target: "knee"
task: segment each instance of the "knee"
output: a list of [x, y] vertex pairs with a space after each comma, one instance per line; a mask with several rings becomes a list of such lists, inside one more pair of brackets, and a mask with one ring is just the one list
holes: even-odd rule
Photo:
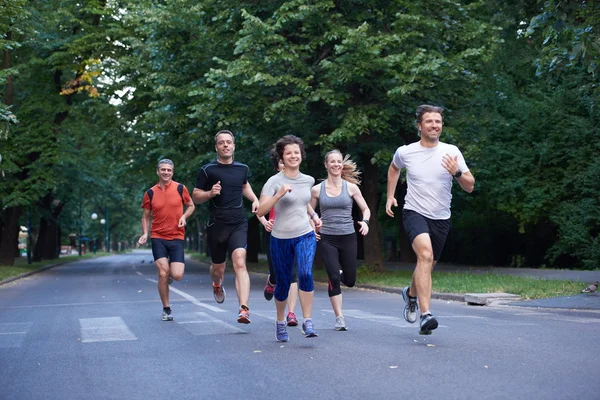
[[183, 273], [171, 273], [171, 276], [174, 280], [179, 281], [183, 278]]
[[159, 269], [158, 272], [159, 278], [162, 279], [167, 279], [169, 275], [169, 274], [168, 270], [163, 269]]
[[420, 250], [417, 254], [418, 261], [430, 264], [433, 264], [434, 261], [432, 249], [428, 248], [429, 249], [424, 249]]

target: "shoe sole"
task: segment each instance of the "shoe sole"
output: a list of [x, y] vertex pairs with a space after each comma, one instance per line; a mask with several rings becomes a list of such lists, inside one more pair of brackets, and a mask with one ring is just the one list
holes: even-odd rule
[[225, 303], [224, 302], [226, 297], [226, 293], [224, 289], [225, 288], [221, 288], [221, 290], [223, 294], [223, 297], [220, 302], [216, 297], [217, 296], [213, 296], [215, 297], [215, 301], [219, 304]]
[[263, 292], [265, 300], [270, 301], [272, 300], [273, 296], [273, 294], [269, 294], [265, 291]]
[[163, 316], [162, 321], [172, 321], [174, 320], [173, 317], [164, 317]]
[[306, 333], [303, 329], [302, 334], [306, 335], [305, 336], [305, 338], [307, 338], [318, 337], [318, 333], [314, 332], [308, 333]]
[[420, 328], [419, 334], [424, 335], [431, 335], [433, 330], [435, 330], [438, 326], [438, 322], [434, 319], [429, 321], [426, 324]]
[[298, 326], [298, 322], [296, 321], [288, 321], [287, 324], [289, 326]]
[[248, 316], [238, 316], [237, 322], [243, 324], [250, 324], [251, 322]]
[[277, 338], [277, 335], [276, 337], [276, 341], [279, 342], [288, 342], [289, 340], [289, 338], [285, 339], [286, 340]]
[[335, 327], [334, 329], [337, 331], [347, 331], [347, 328], [345, 327]]

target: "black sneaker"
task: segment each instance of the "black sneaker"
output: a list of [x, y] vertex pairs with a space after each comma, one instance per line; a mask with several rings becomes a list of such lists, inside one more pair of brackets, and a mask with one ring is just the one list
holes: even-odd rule
[[171, 285], [173, 282], [174, 281], [172, 277], [169, 276], [168, 279], [168, 285]]
[[434, 329], [435, 330], [438, 326], [438, 322], [430, 313], [426, 313], [428, 314], [421, 315], [420, 328], [419, 334], [424, 335], [430, 335]]

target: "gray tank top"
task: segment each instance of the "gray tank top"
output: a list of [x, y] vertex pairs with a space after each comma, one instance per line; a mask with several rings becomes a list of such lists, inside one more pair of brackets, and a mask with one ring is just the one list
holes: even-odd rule
[[328, 196], [326, 192], [326, 181], [322, 181], [319, 199], [319, 204], [323, 225], [320, 232], [327, 235], [345, 235], [355, 233], [354, 223], [352, 217], [352, 212], [353, 200], [348, 192], [346, 180], [342, 180], [342, 189], [340, 195], [333, 197]]

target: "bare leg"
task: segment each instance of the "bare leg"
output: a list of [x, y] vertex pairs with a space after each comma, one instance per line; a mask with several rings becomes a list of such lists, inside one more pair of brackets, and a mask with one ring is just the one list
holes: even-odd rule
[[170, 275], [174, 280], [179, 281], [182, 279], [184, 274], [185, 264], [180, 262], [172, 262], [170, 265]]
[[417, 263], [411, 284], [410, 292], [411, 296], [417, 296], [421, 310], [421, 314], [430, 311], [430, 303], [432, 287], [432, 282], [431, 275], [434, 264], [432, 246], [429, 234], [424, 233], [417, 236], [413, 241], [412, 245], [417, 257]]
[[338, 317], [342, 315], [342, 294], [341, 294], [330, 297], [330, 300], [335, 316]]
[[158, 273], [158, 288], [159, 294], [163, 307], [169, 307], [169, 289], [168, 284], [169, 270], [169, 266], [168, 259], [165, 257], [158, 259], [155, 261]]
[[291, 283], [290, 288], [288, 294], [287, 304], [289, 313], [290, 312], [295, 313], [295, 308], [297, 303], [298, 295], [298, 286], [297, 282], [293, 282], [295, 283]]
[[210, 272], [210, 276], [212, 281], [214, 285], [220, 285], [224, 277], [225, 265], [227, 264], [224, 262], [219, 264], [212, 263], [211, 265]]
[[278, 301], [276, 298], [275, 300], [277, 316], [277, 321], [286, 321], [285, 315], [286, 301]]
[[234, 270], [236, 276], [236, 280], [235, 284], [238, 298], [240, 306], [243, 305], [248, 306], [249, 297], [250, 289], [250, 279], [247, 271], [246, 264], [246, 250], [242, 248], [238, 248], [232, 252], [232, 258]]
[[302, 290], [299, 290], [299, 297], [302, 311], [303, 317], [305, 320], [311, 318], [312, 312], [312, 302], [313, 304], [314, 291], [307, 292]]

